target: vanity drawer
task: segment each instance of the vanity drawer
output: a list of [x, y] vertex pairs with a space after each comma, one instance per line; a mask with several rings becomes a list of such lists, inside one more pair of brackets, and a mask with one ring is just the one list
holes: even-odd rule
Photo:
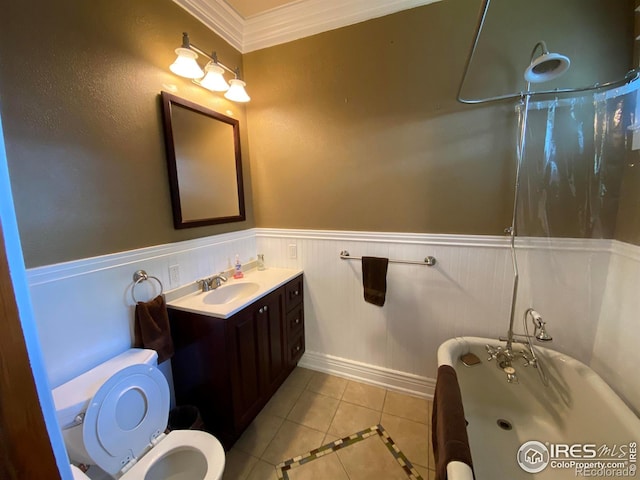
[[303, 278], [301, 274], [300, 276], [290, 281], [285, 287], [285, 294], [286, 312], [290, 311], [294, 307], [302, 302], [303, 298]]
[[289, 356], [289, 365], [293, 366], [299, 361], [303, 354], [305, 350], [305, 344], [304, 331], [301, 331], [299, 335], [290, 341], [288, 350]]
[[288, 336], [288, 338], [292, 339], [303, 329], [304, 325], [304, 308], [302, 304], [297, 305], [294, 309], [287, 313], [286, 317], [286, 321]]

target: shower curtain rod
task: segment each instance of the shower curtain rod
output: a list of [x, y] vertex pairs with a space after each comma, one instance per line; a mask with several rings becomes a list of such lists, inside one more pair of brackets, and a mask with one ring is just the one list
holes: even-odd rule
[[573, 88], [556, 89], [536, 91], [524, 91], [517, 93], [478, 99], [468, 99], [462, 98], [462, 90], [471, 64], [474, 57], [481, 32], [485, 21], [489, 6], [491, 0], [485, 0], [479, 16], [474, 40], [467, 59], [457, 95], [457, 100], [462, 103], [467, 104], [479, 104], [488, 103], [513, 99], [520, 99], [524, 97], [532, 97], [546, 95], [568, 94], [592, 91], [623, 86], [633, 82], [640, 78], [640, 69], [633, 69], [628, 72], [623, 79], [600, 84], [598, 83], [589, 86]]

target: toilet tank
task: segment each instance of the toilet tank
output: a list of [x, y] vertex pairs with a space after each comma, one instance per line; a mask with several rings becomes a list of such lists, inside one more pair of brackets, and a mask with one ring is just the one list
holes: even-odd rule
[[88, 371], [59, 386], [52, 391], [58, 421], [61, 428], [66, 429], [78, 423], [76, 419], [80, 414], [85, 412], [92, 398], [105, 381], [122, 369], [131, 365], [140, 364], [157, 365], [157, 353], [153, 350], [133, 348], [122, 353], [115, 357], [110, 359]]

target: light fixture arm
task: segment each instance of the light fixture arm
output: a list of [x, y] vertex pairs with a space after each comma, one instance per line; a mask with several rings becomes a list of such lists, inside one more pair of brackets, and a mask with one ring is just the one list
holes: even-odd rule
[[181, 48], [191, 49], [190, 44], [189, 37], [187, 32], [183, 32], [183, 35]]
[[183, 32], [183, 41], [182, 48], [186, 48], [192, 50], [201, 55], [207, 58], [215, 64], [219, 66], [230, 73], [234, 74], [236, 78], [240, 78], [239, 74], [240, 70], [237, 66], [235, 70], [234, 70], [220, 62], [215, 51], [209, 54], [195, 45], [190, 42], [189, 37], [187, 32]]

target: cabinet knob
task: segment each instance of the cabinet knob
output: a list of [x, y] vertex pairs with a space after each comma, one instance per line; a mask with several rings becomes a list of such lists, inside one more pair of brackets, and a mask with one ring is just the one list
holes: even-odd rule
[[264, 312], [267, 312], [268, 310], [268, 306], [265, 305], [264, 308]]
[[299, 352], [301, 347], [299, 346], [296, 347], [296, 352]]
[[299, 295], [299, 291], [297, 290], [296, 290], [293, 292], [294, 296], [298, 296]]
[[264, 307], [261, 307], [259, 310], [260, 315], [261, 314], [264, 313]]
[[296, 325], [300, 323], [300, 319], [298, 317], [297, 319], [296, 317], [295, 322]]

